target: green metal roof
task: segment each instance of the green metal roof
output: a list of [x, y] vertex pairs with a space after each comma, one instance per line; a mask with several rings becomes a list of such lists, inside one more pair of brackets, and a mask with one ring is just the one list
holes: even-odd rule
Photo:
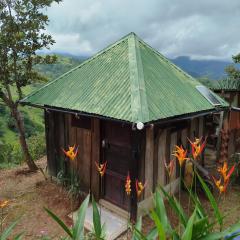
[[[140, 39], [133, 33], [131, 33], [84, 62], [80, 65], [34, 92], [22, 100], [21, 103], [33, 105], [42, 107], [46, 106], [73, 110], [131, 122], [137, 122], [139, 121], [144, 123], [176, 116], [208, 110], [214, 109], [214, 106], [204, 97], [199, 92], [195, 87], [201, 84], [193, 78], [177, 67], [163, 56]], [[223, 106], [227, 106], [226, 102], [217, 96]]]
[[227, 79], [219, 80], [216, 84], [216, 85], [211, 88], [214, 90], [219, 90], [236, 91], [240, 91], [240, 81], [234, 79], [228, 78]]

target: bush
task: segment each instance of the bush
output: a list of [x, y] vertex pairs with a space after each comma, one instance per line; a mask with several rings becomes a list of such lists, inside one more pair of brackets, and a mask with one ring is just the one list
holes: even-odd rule
[[[17, 143], [5, 144], [0, 145], [0, 168], [10, 167], [19, 164], [21, 164], [24, 160], [23, 154], [19, 142], [15, 142]], [[40, 135], [33, 136], [27, 139], [28, 144], [30, 153], [33, 159], [36, 160], [45, 155], [46, 154], [45, 135], [43, 134], [38, 134]]]

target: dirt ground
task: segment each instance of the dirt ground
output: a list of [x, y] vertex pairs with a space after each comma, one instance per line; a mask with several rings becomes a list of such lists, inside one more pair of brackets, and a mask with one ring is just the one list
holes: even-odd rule
[[[15, 230], [15, 233], [24, 232], [24, 239], [41, 239], [45, 236], [50, 236], [54, 239], [59, 239], [60, 236], [64, 236], [64, 233], [57, 225], [47, 214], [42, 207], [46, 207], [50, 209], [63, 219], [65, 223], [69, 226], [73, 223], [68, 216], [72, 208], [76, 209], [79, 203], [72, 203], [72, 202], [65, 189], [50, 179], [46, 180], [41, 172], [33, 173], [28, 173], [26, 166], [22, 166], [15, 169], [5, 170], [0, 170], [0, 199], [10, 199], [10, 204], [4, 211], [4, 215], [6, 218], [4, 222], [5, 227], [21, 215], [20, 221]], [[234, 223], [240, 219], [240, 186], [238, 185], [232, 187], [226, 196], [226, 198], [221, 200], [219, 204], [222, 211], [226, 216], [225, 222], [225, 226], [228, 226]], [[145, 217], [143, 220], [144, 232], [148, 232], [152, 228], [153, 224], [149, 218]], [[181, 201], [187, 212], [188, 206], [188, 197], [186, 193], [181, 193]], [[201, 200], [204, 204], [208, 212], [213, 212], [204, 196], [200, 196]], [[171, 221], [175, 226], [177, 223], [177, 218], [168, 208], [168, 211], [171, 216]], [[46, 159], [42, 158], [36, 163], [44, 169], [46, 166]], [[126, 234], [120, 237], [121, 240], [128, 238]], [[128, 236], [130, 239], [130, 234]]]

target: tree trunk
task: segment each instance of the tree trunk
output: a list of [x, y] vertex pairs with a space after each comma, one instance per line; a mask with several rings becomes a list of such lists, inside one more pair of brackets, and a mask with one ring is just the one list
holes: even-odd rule
[[29, 152], [28, 146], [26, 142], [25, 132], [23, 120], [19, 111], [17, 105], [13, 105], [15, 106], [11, 107], [12, 116], [14, 117], [19, 134], [19, 138], [23, 154], [26, 162], [28, 166], [31, 171], [35, 171], [39, 169], [33, 160]]

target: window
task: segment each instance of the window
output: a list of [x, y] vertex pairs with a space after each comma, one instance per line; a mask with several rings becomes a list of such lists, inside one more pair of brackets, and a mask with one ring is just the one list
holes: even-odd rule
[[221, 104], [217, 97], [206, 87], [202, 85], [198, 85], [200, 86], [196, 86], [196, 89], [210, 102], [213, 106], [217, 106], [221, 105]]

